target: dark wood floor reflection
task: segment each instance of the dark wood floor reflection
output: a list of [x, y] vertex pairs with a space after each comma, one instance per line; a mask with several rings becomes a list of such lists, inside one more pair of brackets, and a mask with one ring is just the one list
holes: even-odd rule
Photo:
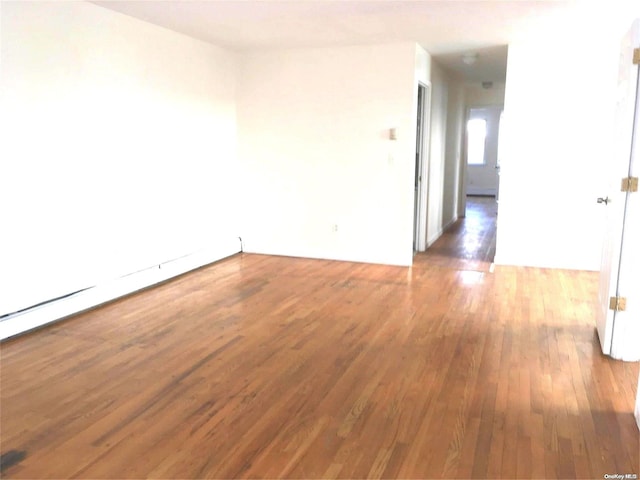
[[[602, 478], [606, 474], [638, 473], [639, 435], [632, 413], [639, 364], [616, 362], [602, 356], [593, 330], [597, 273], [498, 266], [494, 273], [438, 263], [463, 243], [450, 231], [438, 245], [440, 254], [426, 255], [409, 268], [242, 254], [26, 336], [1, 344], [0, 448], [14, 464], [3, 470], [2, 478], [575, 478]], [[486, 237], [470, 215], [456, 229], [472, 231], [483, 245]], [[462, 258], [463, 262], [488, 262], [481, 252], [478, 258]]]
[[466, 216], [460, 219], [450, 226], [436, 242], [424, 253], [417, 254], [415, 261], [462, 270], [488, 271], [495, 257], [496, 241], [497, 205], [495, 197], [467, 196]]

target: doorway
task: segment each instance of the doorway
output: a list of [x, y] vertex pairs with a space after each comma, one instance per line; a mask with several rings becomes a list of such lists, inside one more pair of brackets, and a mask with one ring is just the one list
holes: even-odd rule
[[500, 123], [503, 107], [497, 105], [477, 108], [470, 108], [467, 119], [466, 138], [466, 194], [472, 196], [498, 197], [499, 188], [499, 139]]
[[414, 209], [413, 248], [414, 252], [426, 250], [427, 199], [426, 185], [428, 184], [428, 157], [427, 150], [429, 143], [429, 127], [428, 122], [430, 107], [430, 87], [419, 82], [417, 96], [416, 141], [414, 184]]
[[465, 255], [469, 258], [474, 258], [492, 265], [495, 255], [500, 170], [499, 141], [503, 108], [502, 104], [469, 108], [467, 116], [465, 144], [465, 207]]

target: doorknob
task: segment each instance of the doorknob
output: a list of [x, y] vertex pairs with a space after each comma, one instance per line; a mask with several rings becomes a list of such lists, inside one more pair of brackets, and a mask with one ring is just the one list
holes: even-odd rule
[[597, 204], [603, 204], [607, 205], [609, 203], [610, 199], [607, 197], [601, 197], [597, 198]]

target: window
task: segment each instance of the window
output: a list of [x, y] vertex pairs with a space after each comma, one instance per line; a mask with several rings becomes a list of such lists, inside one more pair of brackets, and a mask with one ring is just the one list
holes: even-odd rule
[[487, 128], [485, 119], [477, 118], [473, 118], [468, 121], [467, 126], [467, 157], [468, 165], [485, 165], [485, 146], [486, 132]]

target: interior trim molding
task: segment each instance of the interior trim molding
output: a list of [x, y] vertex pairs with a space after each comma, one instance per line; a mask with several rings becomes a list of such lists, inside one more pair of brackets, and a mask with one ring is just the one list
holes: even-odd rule
[[220, 242], [214, 247], [210, 247], [113, 280], [48, 303], [42, 304], [22, 311], [4, 318], [0, 323], [0, 341], [66, 318], [70, 316], [163, 282], [191, 271], [241, 252], [238, 236], [226, 242]]
[[471, 196], [475, 195], [482, 196], [496, 196], [498, 192], [497, 187], [480, 187], [469, 185], [467, 188], [466, 194]]

